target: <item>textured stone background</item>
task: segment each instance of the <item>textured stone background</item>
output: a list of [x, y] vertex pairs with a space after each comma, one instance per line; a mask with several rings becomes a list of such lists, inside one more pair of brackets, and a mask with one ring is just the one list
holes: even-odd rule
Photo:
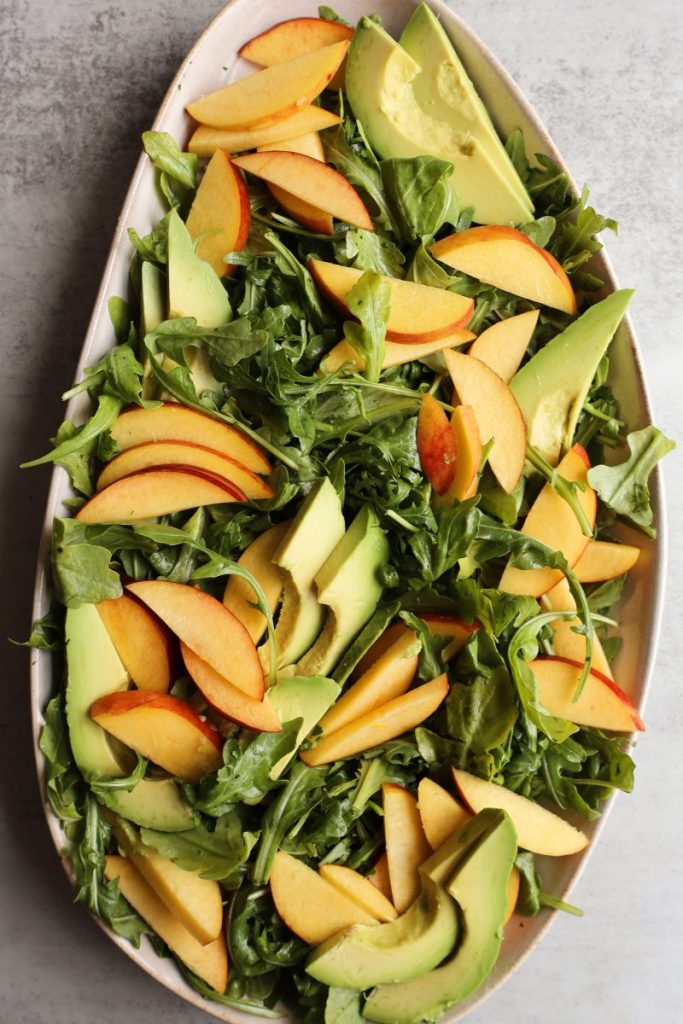
[[[116, 219], [138, 152], [138, 134], [150, 123], [173, 72], [198, 33], [221, 6], [216, 0], [118, 0], [6, 0], [0, 15], [0, 94], [5, 139], [0, 162], [3, 240], [0, 252], [3, 399], [0, 404], [3, 593], [1, 634], [22, 637], [28, 630], [35, 552], [49, 472], [18, 473], [16, 463], [40, 452], [60, 418], [59, 393], [70, 384]], [[500, 57], [533, 102], [579, 181], [589, 181], [596, 206], [620, 220], [620, 235], [608, 244], [621, 283], [638, 288], [632, 308], [659, 424], [680, 441], [683, 418], [681, 398], [681, 178], [683, 13], [677, 0], [652, 0], [646, 5], [610, 0], [549, 4], [544, 0], [461, 0], [456, 7]], [[474, 1024], [604, 1024], [670, 1024], [681, 1019], [682, 982], [681, 775], [680, 627], [683, 580], [676, 534], [683, 491], [678, 458], [668, 459], [667, 485], [672, 531], [668, 605], [644, 737], [639, 741], [637, 793], [620, 801], [573, 897], [587, 912], [583, 921], [561, 916], [538, 951], [508, 984], [470, 1018]], [[4, 644], [0, 726], [0, 1020], [5, 1024], [112, 1024], [135, 1019], [147, 1024], [199, 1024], [207, 1018], [155, 984], [114, 948], [81, 909], [76, 909], [46, 831], [34, 778], [27, 712], [27, 653]], [[296, 14], [295, 3], [273, 2], [274, 18]]]

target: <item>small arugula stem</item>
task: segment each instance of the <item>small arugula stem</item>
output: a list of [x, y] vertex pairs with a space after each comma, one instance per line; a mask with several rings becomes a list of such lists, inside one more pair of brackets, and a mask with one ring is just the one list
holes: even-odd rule
[[580, 917], [584, 916], [584, 910], [574, 905], [568, 903], [557, 898], [551, 894], [541, 890], [539, 893], [539, 900], [540, 906], [570, 914], [574, 916]]
[[593, 538], [593, 529], [576, 495], [577, 486], [558, 474], [556, 470], [534, 447], [527, 443], [526, 450], [527, 461], [542, 475], [555, 491], [570, 507], [574, 513], [581, 527], [582, 533], [589, 538]]
[[419, 529], [401, 516], [392, 509], [386, 511], [386, 516], [392, 519], [402, 527], [410, 532], [415, 533], [419, 532]]
[[625, 426], [625, 422], [600, 410], [589, 402], [587, 400], [582, 407], [592, 416], [611, 424], [617, 424], [621, 427]]

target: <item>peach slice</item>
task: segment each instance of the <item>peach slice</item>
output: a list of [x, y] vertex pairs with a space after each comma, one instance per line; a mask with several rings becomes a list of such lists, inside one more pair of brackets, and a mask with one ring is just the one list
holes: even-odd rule
[[437, 495], [442, 495], [449, 489], [455, 476], [457, 456], [457, 441], [447, 416], [440, 404], [429, 393], [425, 393], [421, 402], [417, 420], [416, 437], [416, 444], [422, 470]]
[[500, 808], [509, 814], [516, 831], [520, 847], [535, 853], [550, 856], [564, 856], [579, 852], [589, 844], [586, 835], [558, 816], [534, 802], [495, 783], [481, 779], [462, 770], [453, 768], [452, 772], [459, 795], [468, 808], [475, 814], [487, 807]]
[[188, 673], [209, 704], [223, 716], [240, 725], [256, 731], [269, 732], [279, 732], [282, 728], [277, 714], [265, 694], [260, 701], [248, 696], [221, 676], [209, 665], [184, 644], [181, 642], [181, 653]]
[[242, 78], [188, 105], [186, 109], [195, 120], [211, 127], [233, 129], [253, 127], [276, 120], [313, 101], [329, 84], [345, 57], [349, 46], [348, 40], [343, 40]]
[[243, 177], [235, 168], [229, 156], [223, 150], [217, 149], [208, 164], [195, 195], [186, 223], [187, 228], [193, 240], [203, 235], [197, 246], [197, 254], [210, 264], [219, 277], [233, 274], [237, 267], [224, 263], [224, 257], [228, 252], [239, 251], [245, 247], [249, 233], [251, 220], [250, 199]]
[[162, 468], [152, 468], [139, 471], [116, 481], [97, 493], [82, 506], [74, 518], [87, 523], [133, 523], [206, 505], [246, 501], [246, 496], [239, 488], [222, 477], [187, 466], [168, 465]]
[[228, 960], [225, 939], [222, 934], [204, 946], [175, 916], [149, 885], [128, 858], [108, 855], [105, 859], [105, 877], [109, 880], [117, 880], [121, 894], [127, 901], [178, 957], [187, 966], [217, 992], [223, 993], [227, 985], [228, 973]]
[[[276, 184], [267, 183], [270, 192], [282, 208], [295, 220], [315, 233], [331, 235], [334, 228], [332, 215], [319, 207], [296, 196]], [[271, 143], [258, 147], [258, 152], [283, 151], [302, 154], [325, 164], [324, 150], [318, 131], [308, 133], [288, 141]]]
[[519, 367], [525, 354], [538, 320], [539, 310], [535, 309], [497, 322], [479, 335], [469, 350], [469, 354], [487, 364], [505, 383], [509, 383]]
[[247, 468], [257, 473], [268, 474], [271, 470], [270, 464], [259, 447], [239, 429], [223, 423], [204, 413], [193, 410], [175, 402], [165, 402], [155, 408], [130, 407], [122, 412], [111, 427], [111, 436], [122, 450], [145, 443], [169, 440], [199, 444], [234, 459]]
[[337, 701], [318, 723], [324, 736], [333, 733], [393, 699], [403, 695], [409, 688], [417, 669], [420, 645], [411, 629], [405, 629], [395, 641]]
[[387, 742], [417, 726], [433, 713], [448, 693], [448, 680], [446, 674], [418, 687], [364, 715], [331, 734], [323, 736], [313, 748], [303, 751], [300, 756], [305, 763], [313, 767], [349, 757]]
[[[271, 67], [331, 44], [345, 40], [350, 41], [353, 34], [353, 28], [340, 23], [312, 17], [301, 17], [281, 22], [247, 42], [238, 52], [240, 56], [262, 66]], [[329, 84], [329, 88], [335, 90], [343, 87], [345, 67], [341, 66]]]
[[478, 474], [481, 463], [483, 448], [477, 420], [472, 405], [458, 405], [452, 414], [450, 424], [456, 439], [457, 456], [455, 473], [450, 486], [441, 496], [435, 496], [433, 503], [435, 508], [450, 507], [457, 501], [461, 501], [474, 496], [478, 487]]
[[461, 806], [449, 792], [425, 776], [418, 784], [418, 805], [422, 826], [427, 840], [432, 850], [436, 850], [457, 830], [467, 823], [471, 818], [470, 812]]
[[[575, 514], [567, 502], [547, 483], [542, 489], [529, 511], [520, 531], [540, 541], [553, 550], [561, 552], [571, 567], [578, 560], [587, 545], [588, 541]], [[500, 581], [499, 589], [507, 593], [539, 597], [556, 585], [563, 577], [561, 570], [548, 568], [523, 570], [508, 564]], [[587, 484], [587, 474], [590, 464], [587, 453], [582, 446], [576, 445], [567, 452], [557, 467], [558, 474], [567, 480], [582, 486], [584, 490], [577, 490], [577, 498], [591, 527], [595, 522], [597, 503], [595, 491]]]
[[384, 851], [375, 863], [372, 871], [367, 877], [369, 882], [389, 901], [393, 901], [391, 890], [388, 867], [387, 853]]
[[304, 154], [284, 151], [270, 151], [243, 155], [233, 158], [236, 165], [253, 175], [326, 212], [336, 218], [368, 231], [374, 231], [374, 226], [366, 207], [358, 193], [345, 177], [332, 167], [314, 158]]
[[392, 783], [382, 785], [385, 837], [388, 866], [393, 902], [399, 914], [403, 914], [419, 894], [421, 888], [418, 868], [430, 855], [431, 849], [424, 832], [416, 799], [407, 789]]
[[452, 638], [450, 643], [445, 647], [442, 653], [445, 660], [449, 661], [459, 653], [473, 634], [479, 629], [479, 623], [475, 622], [470, 625], [457, 617], [430, 613], [425, 613], [421, 617], [427, 624], [431, 633]]
[[350, 677], [352, 682], [358, 681], [370, 668], [401, 636], [410, 632], [409, 628], [401, 619], [395, 619], [366, 651], [353, 670]]
[[580, 582], [589, 583], [609, 580], [626, 573], [634, 566], [640, 555], [640, 548], [631, 545], [589, 540], [583, 552], [573, 567], [575, 573]]
[[210, 448], [190, 442], [165, 440], [142, 443], [127, 449], [106, 464], [97, 481], [98, 491], [124, 477], [145, 469], [170, 466], [202, 470], [219, 477], [234, 485], [250, 500], [269, 499], [273, 497], [273, 491], [261, 477], [232, 458]]
[[[385, 277], [391, 288], [390, 304], [391, 308], [387, 331], [387, 340], [410, 344], [437, 340], [452, 335], [466, 325], [472, 315], [473, 301], [454, 292], [393, 278]], [[352, 316], [346, 300], [348, 294], [362, 275], [363, 271], [315, 259], [309, 259], [308, 267], [322, 295], [344, 315]]]
[[358, 924], [378, 924], [377, 918], [371, 915], [315, 871], [283, 850], [279, 850], [275, 857], [269, 879], [272, 899], [279, 915], [292, 931], [310, 945], [317, 945], [338, 932]]
[[[571, 619], [563, 618], [551, 623], [554, 632], [553, 641], [553, 648], [556, 656], [576, 661], [583, 664], [586, 653], [586, 640], [583, 635], [575, 632], [575, 628], [581, 625], [579, 617]], [[560, 611], [576, 611], [576, 604], [570, 590], [567, 580], [563, 577], [558, 583], [543, 595], [541, 602], [545, 609]], [[592, 650], [592, 669], [611, 679], [613, 674], [598, 637], [594, 634]]]
[[513, 915], [515, 911], [519, 895], [521, 883], [521, 875], [519, 870], [514, 865], [509, 877], [507, 894], [508, 900], [508, 904], [506, 914], [503, 922], [503, 926], [507, 924]]
[[645, 727], [636, 707], [629, 698], [613, 680], [591, 668], [578, 700], [574, 700], [584, 664], [559, 657], [544, 657], [528, 663], [538, 681], [540, 702], [552, 714], [578, 725], [618, 732], [643, 731]]
[[247, 151], [271, 143], [277, 143], [296, 138], [308, 132], [315, 132], [338, 124], [341, 118], [319, 106], [305, 106], [272, 123], [258, 127], [239, 130], [217, 129], [202, 125], [198, 126], [188, 144], [189, 151], [201, 157], [210, 157], [218, 148], [230, 153]]
[[117, 739], [172, 775], [190, 782], [195, 782], [222, 765], [222, 741], [217, 731], [186, 702], [170, 695], [139, 691], [126, 691], [112, 693], [95, 701], [91, 707], [91, 718]]
[[472, 356], [448, 349], [444, 354], [445, 361], [460, 403], [470, 406], [473, 411], [482, 445], [493, 440], [488, 456], [488, 462], [496, 478], [506, 492], [511, 494], [522, 476], [526, 454], [526, 425], [521, 410], [508, 385], [488, 366]]
[[[247, 547], [238, 560], [238, 565], [247, 570], [256, 578], [262, 589], [272, 615], [280, 602], [284, 585], [284, 571], [271, 560], [285, 536], [291, 524], [289, 520], [264, 531]], [[254, 643], [258, 644], [266, 632], [267, 622], [261, 611], [256, 606], [256, 596], [250, 583], [246, 579], [232, 574], [228, 578], [223, 598], [224, 605], [242, 622]]]
[[396, 919], [398, 912], [391, 902], [367, 879], [354, 870], [344, 866], [335, 864], [322, 864], [319, 869], [319, 875], [380, 922], [386, 922]]
[[[465, 344], [475, 337], [471, 332], [461, 329], [448, 336], [431, 341], [414, 343], [404, 343], [385, 341], [385, 348], [382, 369], [388, 368], [421, 359], [449, 348]], [[362, 372], [365, 368], [365, 361], [346, 339], [341, 339], [326, 355], [321, 362], [318, 372], [324, 374], [333, 373], [346, 363], [348, 371], [357, 371]]]
[[124, 593], [121, 597], [103, 601], [97, 604], [97, 609], [120, 658], [137, 689], [167, 693], [175, 679], [178, 660], [175, 639], [164, 623], [143, 604], [131, 596]]
[[576, 298], [569, 278], [559, 263], [550, 253], [536, 245], [523, 233], [509, 226], [488, 225], [472, 228], [447, 236], [430, 246], [430, 252], [435, 258], [459, 271], [510, 293], [570, 314], [577, 313]]
[[193, 586], [160, 580], [128, 583], [127, 589], [152, 609], [182, 642], [221, 676], [248, 696], [261, 701], [265, 689], [263, 672], [255, 646], [244, 626], [219, 600]]

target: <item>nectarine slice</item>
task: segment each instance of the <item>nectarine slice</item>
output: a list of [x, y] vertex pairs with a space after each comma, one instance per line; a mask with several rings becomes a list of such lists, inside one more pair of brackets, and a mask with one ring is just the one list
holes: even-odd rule
[[243, 178], [225, 151], [217, 149], [210, 160], [198, 188], [186, 221], [187, 228], [194, 241], [202, 236], [197, 246], [197, 254], [210, 264], [219, 277], [233, 274], [237, 267], [224, 263], [224, 256], [228, 253], [242, 250], [246, 244], [249, 233], [251, 218], [249, 195]]
[[505, 491], [510, 494], [517, 485], [522, 475], [526, 454], [526, 425], [518, 404], [507, 384], [488, 366], [472, 356], [448, 349], [444, 354], [445, 361], [460, 402], [472, 408], [477, 425], [481, 443], [493, 442], [488, 454], [488, 461], [492, 471]]
[[411, 684], [417, 669], [420, 644], [412, 630], [406, 628], [395, 641], [336, 702], [319, 723], [323, 735], [333, 733], [371, 711], [406, 692]]
[[538, 320], [539, 310], [532, 310], [502, 320], [492, 325], [480, 334], [469, 349], [469, 354], [487, 364], [505, 383], [509, 383], [519, 367], [525, 354]]
[[457, 456], [457, 440], [445, 411], [429, 393], [425, 393], [421, 402], [417, 420], [416, 444], [422, 470], [437, 495], [442, 495], [449, 489], [455, 476]]
[[314, 17], [299, 17], [280, 22], [250, 40], [239, 49], [239, 56], [265, 67], [270, 67], [340, 41], [350, 40], [354, 29], [341, 23]]
[[589, 844], [586, 835], [555, 814], [531, 800], [495, 783], [482, 779], [462, 770], [453, 768], [452, 770], [457, 790], [464, 802], [474, 814], [487, 807], [503, 809], [509, 815], [515, 828], [520, 847], [535, 853], [550, 856], [564, 856], [579, 852]]
[[208, 415], [175, 402], [165, 402], [154, 408], [130, 407], [122, 412], [111, 428], [112, 439], [124, 450], [143, 443], [170, 440], [199, 444], [234, 459], [247, 468], [257, 473], [268, 474], [271, 470], [270, 464], [259, 447], [239, 429], [219, 421]]
[[106, 464], [97, 481], [97, 490], [102, 489], [115, 481], [144, 469], [157, 468], [170, 465], [202, 470], [224, 479], [235, 486], [250, 500], [269, 499], [273, 497], [273, 491], [261, 477], [241, 464], [237, 460], [199, 444], [182, 441], [163, 440], [143, 443], [126, 449]]
[[238, 689], [256, 700], [260, 700], [264, 693], [264, 675], [255, 645], [239, 619], [214, 597], [192, 586], [160, 580], [128, 583], [127, 589], [153, 610], [181, 641], [220, 675]]
[[538, 684], [541, 704], [552, 714], [578, 725], [618, 732], [642, 731], [645, 727], [637, 709], [629, 698], [613, 680], [591, 668], [578, 699], [574, 700], [584, 664], [557, 657], [544, 657], [529, 663]]
[[430, 856], [431, 850], [423, 829], [416, 798], [405, 788], [392, 783], [382, 785], [385, 839], [389, 874], [394, 906], [401, 915], [418, 896], [421, 888], [418, 868]]
[[321, 738], [314, 747], [301, 753], [301, 759], [310, 766], [317, 766], [349, 757], [387, 742], [417, 726], [433, 713], [448, 693], [448, 680], [445, 674], [416, 688], [360, 717], [334, 732]]
[[424, 833], [431, 849], [435, 851], [456, 831], [468, 822], [471, 818], [471, 813], [460, 805], [450, 793], [430, 779], [425, 777], [418, 784], [418, 807]]
[[341, 120], [337, 115], [318, 106], [305, 106], [274, 122], [258, 127], [239, 130], [218, 129], [202, 125], [198, 126], [191, 138], [188, 147], [189, 151], [201, 157], [210, 157], [219, 148], [229, 153], [240, 152], [257, 148], [265, 144], [281, 142], [298, 137], [307, 132], [315, 132], [338, 124]]
[[354, 870], [338, 864], [322, 864], [319, 869], [319, 875], [380, 922], [386, 922], [396, 919], [398, 912], [391, 902], [367, 879]]
[[[555, 655], [579, 662], [583, 664], [586, 654], [586, 640], [584, 635], [576, 632], [575, 628], [582, 624], [577, 616], [576, 618], [559, 618], [551, 624], [553, 631], [553, 648]], [[566, 579], [562, 577], [560, 581], [542, 596], [541, 602], [544, 608], [557, 611], [576, 611], [576, 604]], [[599, 637], [595, 634], [593, 638], [591, 668], [612, 679], [610, 665], [604, 653]]]
[[374, 225], [365, 205], [357, 192], [347, 179], [332, 167], [304, 154], [284, 151], [267, 151], [234, 157], [236, 165], [253, 175], [330, 214], [336, 218], [368, 231], [374, 231]]
[[144, 605], [133, 597], [124, 593], [121, 597], [103, 601], [97, 604], [97, 609], [120, 658], [137, 689], [167, 693], [175, 679], [178, 662], [177, 642], [163, 622]]
[[[295, 195], [276, 184], [267, 183], [270, 192], [286, 213], [313, 232], [330, 235], [333, 233], [333, 218], [331, 214], [311, 203]], [[268, 144], [258, 147], [258, 152], [279, 151], [299, 153], [324, 163], [325, 157], [323, 146], [318, 132], [309, 132], [304, 135], [287, 141]]]
[[280, 732], [282, 727], [276, 713], [265, 694], [260, 701], [248, 696], [221, 676], [209, 665], [184, 644], [181, 643], [181, 653], [188, 673], [209, 704], [223, 716], [240, 725], [256, 731], [271, 732]]
[[269, 880], [272, 898], [279, 915], [291, 930], [310, 945], [317, 945], [338, 932], [359, 924], [371, 924], [378, 923], [377, 919], [359, 906], [308, 866], [280, 849], [275, 856]]
[[[387, 340], [411, 344], [437, 340], [453, 334], [466, 326], [473, 312], [473, 301], [454, 292], [385, 276], [391, 290]], [[308, 267], [321, 293], [344, 315], [352, 315], [346, 300], [349, 293], [364, 271], [311, 258], [308, 262]]]
[[139, 691], [114, 692], [95, 701], [91, 707], [91, 716], [98, 724], [117, 739], [171, 774], [186, 781], [195, 782], [208, 773], [217, 770], [222, 763], [221, 753], [222, 741], [217, 731], [186, 702], [170, 695]]
[[[520, 531], [540, 541], [553, 550], [561, 552], [571, 567], [576, 562], [587, 545], [588, 541], [574, 512], [567, 502], [554, 490], [550, 483], [546, 483], [531, 507]], [[549, 568], [531, 569], [519, 569], [508, 563], [498, 587], [503, 592], [538, 597], [545, 593], [563, 578], [561, 570]], [[593, 525], [596, 517], [597, 501], [595, 491], [587, 484], [587, 474], [590, 464], [586, 451], [579, 445], [575, 445], [564, 457], [557, 468], [558, 474], [573, 483], [579, 484], [583, 489], [576, 492], [577, 499], [589, 523]]]
[[169, 465], [162, 468], [153, 468], [142, 470], [122, 478], [99, 491], [82, 506], [74, 518], [87, 523], [133, 523], [201, 506], [246, 501], [246, 496], [236, 485], [217, 475], [186, 466]]
[[640, 549], [632, 545], [590, 540], [573, 568], [576, 575], [580, 582], [585, 583], [598, 582], [611, 579], [626, 573], [634, 566], [640, 555]]
[[499, 225], [487, 225], [471, 228], [448, 236], [431, 245], [430, 252], [434, 257], [459, 271], [500, 289], [570, 314], [576, 313], [577, 307], [575, 294], [566, 272], [550, 253], [536, 245], [522, 232], [512, 227]]
[[[284, 584], [284, 572], [272, 559], [291, 525], [291, 519], [263, 532], [246, 548], [238, 560], [238, 565], [247, 570], [258, 580], [272, 615], [280, 602]], [[250, 582], [241, 576], [233, 575], [228, 577], [222, 602], [244, 625], [254, 643], [258, 644], [266, 632], [267, 626], [266, 618], [256, 605], [256, 596]]]
[[386, 851], [384, 851], [376, 861], [371, 872], [367, 877], [369, 882], [384, 896], [391, 902], [393, 902], [388, 869], [388, 863]]
[[451, 416], [450, 425], [456, 439], [457, 458], [454, 477], [449, 487], [443, 495], [434, 497], [433, 504], [435, 508], [452, 507], [456, 502], [475, 496], [478, 486], [478, 474], [482, 459], [483, 447], [475, 413], [471, 405], [458, 405]]
[[107, 856], [105, 860], [105, 877], [109, 880], [118, 880], [119, 890], [124, 898], [159, 936], [179, 959], [216, 991], [222, 994], [225, 990], [228, 977], [228, 960], [225, 939], [222, 933], [210, 943], [203, 946], [168, 908], [144, 879], [128, 858], [117, 856]]
[[186, 108], [191, 117], [203, 124], [218, 128], [236, 129], [255, 126], [284, 116], [306, 104], [310, 104], [329, 84], [346, 55], [350, 43], [344, 40], [302, 55], [277, 65], [244, 77], [190, 104]]
[[[461, 329], [451, 335], [431, 341], [411, 343], [385, 341], [382, 369], [405, 364], [442, 351], [447, 348], [456, 347], [467, 343], [475, 337], [471, 332]], [[335, 372], [344, 364], [348, 364], [348, 371], [364, 371], [366, 362], [347, 340], [343, 339], [334, 346], [321, 361], [318, 373], [327, 374]]]

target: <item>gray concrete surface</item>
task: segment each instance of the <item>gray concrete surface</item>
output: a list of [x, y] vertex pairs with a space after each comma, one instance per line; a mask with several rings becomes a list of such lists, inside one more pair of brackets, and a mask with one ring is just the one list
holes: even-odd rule
[[[3, 113], [0, 298], [2, 510], [2, 634], [22, 638], [28, 631], [35, 554], [49, 471], [18, 472], [17, 462], [40, 452], [60, 419], [59, 394], [70, 382], [117, 216], [138, 151], [138, 134], [149, 125], [175, 68], [199, 31], [220, 7], [216, 0], [6, 0], [0, 15], [0, 103]], [[608, 243], [621, 283], [638, 287], [633, 309], [658, 423], [680, 441], [683, 422], [681, 324], [681, 178], [683, 13], [676, 0], [653, 0], [647, 5], [611, 0], [550, 4], [542, 0], [462, 0], [456, 6], [500, 57], [533, 101], [579, 180], [590, 182], [595, 205], [620, 220], [620, 234]], [[671, 523], [669, 597], [645, 735], [638, 744], [637, 792], [620, 800], [574, 896], [587, 912], [582, 920], [560, 917], [538, 951], [492, 1000], [471, 1015], [472, 1024], [671, 1024], [682, 1019], [681, 744], [680, 641], [683, 588], [678, 513], [683, 495], [679, 459], [669, 459], [667, 478]], [[124, 958], [72, 901], [42, 817], [34, 774], [28, 720], [28, 655], [4, 643], [0, 742], [0, 1020], [4, 1024], [115, 1024], [132, 1019], [147, 1024], [197, 1024], [209, 1019], [160, 988]], [[274, 18], [296, 14], [296, 4], [273, 2]]]

